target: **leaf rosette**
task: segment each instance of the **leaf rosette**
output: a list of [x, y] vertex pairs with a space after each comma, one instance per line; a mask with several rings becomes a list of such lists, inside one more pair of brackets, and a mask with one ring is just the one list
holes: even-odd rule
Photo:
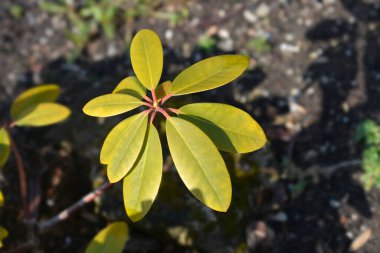
[[241, 55], [222, 55], [209, 58], [194, 64], [183, 71], [172, 81], [160, 82], [163, 66], [163, 51], [160, 39], [156, 33], [147, 29], [138, 32], [132, 40], [130, 51], [132, 66], [136, 76], [127, 77], [119, 83], [112, 93], [100, 96], [89, 101], [82, 109], [87, 115], [98, 117], [108, 117], [145, 107], [136, 114], [124, 120], [114, 127], [104, 141], [100, 155], [100, 163], [107, 165], [107, 175], [111, 183], [115, 183], [123, 179], [123, 195], [126, 212], [133, 221], [138, 221], [146, 215], [156, 198], [161, 180], [163, 163], [161, 143], [157, 129], [153, 123], [157, 114], [162, 114], [166, 120], [165, 124], [168, 146], [176, 168], [183, 182], [193, 195], [207, 206], [217, 211], [226, 212], [229, 208], [232, 196], [231, 180], [225, 163], [219, 151], [246, 153], [260, 149], [266, 142], [266, 137], [260, 125], [247, 113], [230, 105], [215, 103], [201, 103], [189, 104], [179, 108], [171, 108], [166, 106], [165, 102], [172, 97], [210, 90], [226, 84], [236, 79], [245, 71], [249, 64], [249, 57]]

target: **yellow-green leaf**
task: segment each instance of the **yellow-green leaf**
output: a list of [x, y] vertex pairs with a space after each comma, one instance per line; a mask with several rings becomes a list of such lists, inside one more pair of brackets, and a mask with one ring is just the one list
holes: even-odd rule
[[172, 158], [182, 180], [195, 197], [209, 207], [215, 210], [225, 212], [230, 205], [232, 192], [230, 177], [225, 164], [221, 156], [213, 142], [197, 127], [191, 123], [183, 119], [175, 117], [171, 117], [166, 122], [166, 130], [169, 148]]
[[136, 130], [132, 128], [136, 128], [136, 124], [140, 124], [140, 121], [146, 116], [143, 112], [138, 114], [134, 115], [124, 120], [115, 126], [110, 132], [106, 138], [103, 144], [100, 155], [100, 162], [103, 164], [108, 164], [112, 155], [114, 147], [118, 146], [120, 142], [124, 142], [126, 140], [125, 139], [121, 137], [127, 137], [127, 134], [134, 130]]
[[151, 207], [157, 195], [161, 180], [163, 162], [161, 145], [158, 132], [157, 131], [153, 124], [150, 124], [148, 130], [147, 138], [142, 155], [141, 153], [137, 163], [131, 170], [124, 179], [123, 186], [124, 205], [127, 213], [131, 220], [135, 222], [141, 220], [147, 213]]
[[54, 102], [58, 97], [60, 93], [60, 89], [58, 85], [52, 84], [46, 85], [41, 85], [27, 90], [19, 95], [12, 104], [11, 111], [12, 118], [19, 118], [19, 115], [29, 108], [35, 106], [40, 103], [47, 102]]
[[0, 191], [0, 207], [3, 207], [4, 205], [4, 196], [2, 191]]
[[9, 234], [7, 230], [1, 226], [0, 227], [0, 248], [4, 247], [3, 246], [3, 241], [7, 236], [8, 238], [8, 234]]
[[163, 52], [162, 45], [160, 39], [156, 33], [151, 30], [145, 29], [138, 32], [133, 39], [131, 43], [130, 53], [131, 57], [132, 66], [136, 75], [139, 80], [146, 88], [150, 90], [154, 89], [157, 85], [161, 77], [163, 66]]
[[65, 106], [55, 103], [40, 103], [35, 106], [29, 110], [27, 110], [16, 118], [15, 119], [15, 124], [18, 126], [25, 126], [38, 127], [45, 126], [57, 123], [62, 121], [69, 117], [70, 113], [71, 113], [69, 109]]
[[159, 101], [164, 97], [170, 93], [171, 81], [167, 81], [162, 83], [156, 88], [156, 95], [157, 101]]
[[249, 114], [235, 107], [226, 104], [210, 103], [197, 103], [186, 105], [180, 108], [180, 117], [181, 117], [193, 123], [206, 133], [219, 149], [225, 151], [230, 152], [245, 153], [254, 151], [264, 146], [266, 142], [266, 137], [262, 128]]
[[103, 229], [95, 236], [87, 247], [84, 253], [122, 253], [125, 247], [126, 242], [129, 238], [129, 230], [127, 224], [124, 222], [114, 222]]
[[134, 109], [142, 105], [142, 101], [135, 97], [130, 95], [122, 94], [106, 94], [108, 95], [103, 95], [95, 98], [90, 101], [84, 106], [83, 111], [85, 114], [96, 117], [107, 117], [117, 115]]
[[4, 166], [7, 161], [9, 157], [10, 151], [10, 141], [8, 133], [5, 128], [0, 128], [0, 168]]
[[[114, 183], [122, 179], [130, 170], [132, 168], [138, 157], [142, 148], [145, 138], [148, 121], [148, 117], [146, 113], [142, 112], [137, 116], [133, 116], [121, 122], [121, 126], [116, 126], [119, 128], [111, 131], [110, 137], [106, 138], [110, 140], [103, 146], [107, 149], [103, 155], [103, 162], [107, 162], [107, 174], [110, 182]], [[115, 135], [120, 132], [119, 136]], [[120, 140], [115, 140], [116, 137]]]
[[113, 91], [113, 93], [121, 94], [125, 94], [134, 96], [141, 99], [145, 94], [146, 96], [146, 89], [140, 82], [136, 77], [132, 76], [130, 77], [128, 77], [122, 80]]
[[235, 79], [243, 73], [249, 64], [249, 59], [247, 56], [239, 55], [223, 55], [209, 58], [196, 63], [183, 71], [175, 78], [171, 87], [171, 92], [175, 95], [181, 95], [203, 91], [213, 89], [228, 83]]

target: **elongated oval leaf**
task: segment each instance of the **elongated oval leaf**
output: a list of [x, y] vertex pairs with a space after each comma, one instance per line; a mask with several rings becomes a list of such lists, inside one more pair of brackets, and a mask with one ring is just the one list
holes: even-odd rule
[[147, 138], [142, 155], [141, 153], [137, 163], [127, 175], [124, 179], [123, 186], [124, 205], [127, 213], [131, 220], [135, 222], [141, 220], [147, 213], [151, 207], [157, 195], [161, 180], [163, 162], [161, 145], [158, 132], [152, 123], [149, 126]]
[[106, 94], [108, 95], [103, 95], [95, 98], [90, 101], [84, 106], [83, 111], [85, 114], [96, 117], [107, 117], [117, 115], [134, 109], [142, 105], [142, 101], [135, 97], [130, 95], [122, 94]]
[[249, 58], [241, 55], [223, 55], [209, 58], [196, 63], [183, 71], [175, 79], [171, 87], [171, 92], [175, 95], [182, 95], [213, 89], [228, 83], [235, 79], [243, 73], [248, 66], [249, 62]]
[[45, 126], [58, 123], [68, 118], [71, 113], [67, 107], [60, 104], [54, 103], [41, 103], [34, 106], [30, 111], [29, 109], [15, 118], [15, 124], [18, 126], [25, 126], [38, 127]]
[[158, 86], [157, 85], [156, 94], [157, 101], [161, 101], [161, 99], [170, 93], [170, 89], [172, 84], [171, 81], [167, 81], [162, 83]]
[[143, 112], [138, 114], [134, 115], [124, 120], [115, 126], [110, 132], [106, 138], [103, 144], [100, 155], [100, 162], [103, 164], [108, 164], [110, 160], [113, 149], [115, 146], [120, 145], [119, 143], [124, 141], [126, 140], [122, 137], [127, 137], [127, 134], [134, 130], [135, 130], [136, 124], [140, 124], [139, 123], [144, 116]]
[[103, 229], [95, 236], [87, 247], [84, 253], [122, 253], [125, 247], [126, 242], [129, 238], [129, 230], [127, 224], [124, 222], [114, 222]]
[[9, 157], [10, 151], [10, 141], [9, 136], [5, 128], [0, 128], [0, 168], [4, 166], [7, 161]]
[[166, 121], [166, 130], [169, 148], [175, 165], [180, 176], [183, 181], [192, 194], [207, 206], [215, 210], [225, 212], [230, 205], [232, 192], [230, 177], [224, 162], [220, 154], [215, 146], [209, 138], [197, 127], [191, 123], [183, 119], [175, 117], [172, 117]]
[[[112, 135], [110, 141], [110, 142], [115, 143], [113, 146], [107, 146], [113, 144], [106, 144], [106, 149], [107, 148], [111, 147], [112, 150], [108, 151], [109, 157], [105, 155], [104, 161], [108, 163], [107, 170], [107, 174], [109, 179], [112, 184], [122, 179], [129, 171], [132, 168], [138, 157], [142, 148], [145, 138], [148, 121], [148, 117], [146, 113], [142, 112], [137, 118], [130, 123], [126, 121], [131, 119], [127, 119], [119, 124], [124, 124], [116, 131], [121, 131], [121, 136]], [[119, 138], [120, 140], [116, 142], [112, 138]]]
[[16, 98], [11, 107], [11, 114], [12, 118], [19, 118], [19, 114], [23, 113], [23, 111], [31, 107], [35, 107], [38, 103], [47, 102], [54, 102], [58, 97], [60, 93], [60, 89], [58, 85], [52, 84], [42, 85], [29, 89], [22, 93]]
[[225, 151], [230, 152], [245, 153], [254, 151], [264, 146], [266, 142], [266, 137], [260, 125], [247, 113], [239, 109], [229, 105], [214, 103], [197, 103], [186, 105], [180, 108], [180, 117], [185, 119], [193, 123], [206, 133], [219, 149]]
[[156, 33], [151, 30], [145, 29], [138, 32], [133, 39], [131, 43], [130, 53], [131, 57], [132, 66], [136, 75], [139, 80], [146, 88], [150, 90], [154, 89], [157, 85], [161, 77], [163, 66], [163, 52], [162, 45], [160, 39]]
[[132, 76], [130, 77], [128, 77], [122, 80], [113, 91], [113, 93], [121, 94], [125, 94], [134, 96], [140, 99], [145, 95], [146, 95], [146, 89], [140, 82], [136, 77]]

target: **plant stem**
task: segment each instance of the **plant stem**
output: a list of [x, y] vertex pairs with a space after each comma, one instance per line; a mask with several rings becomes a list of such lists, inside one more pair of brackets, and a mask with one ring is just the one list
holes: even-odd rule
[[166, 109], [178, 115], [180, 112], [178, 109], [170, 108], [168, 108]]
[[173, 96], [173, 94], [168, 94], [162, 98], [161, 103], [162, 104], [164, 104], [167, 100]]
[[153, 103], [157, 101], [156, 94], [155, 95], [155, 91], [153, 88], [151, 91], [153, 102]]
[[150, 117], [150, 118], [149, 122], [152, 123], [157, 113], [157, 112], [158, 111], [154, 110]]
[[153, 108], [153, 105], [149, 103], [143, 102], [142, 104], [151, 108]]
[[62, 211], [57, 215], [43, 222], [41, 222], [38, 226], [40, 234], [46, 231], [52, 227], [60, 222], [65, 220], [69, 218], [72, 214], [85, 205], [95, 200], [96, 198], [104, 193], [104, 191], [112, 185], [111, 183], [107, 182], [95, 190], [89, 193], [83, 197], [78, 201], [71, 206], [67, 208]]
[[169, 119], [170, 118], [170, 114], [169, 116], [165, 110], [161, 108], [157, 108], [156, 110], [165, 116], [166, 119]]
[[18, 171], [19, 177], [19, 183], [21, 200], [23, 208], [23, 212], [22, 216], [26, 218], [30, 217], [29, 216], [28, 198], [27, 183], [27, 179], [24, 165], [21, 154], [20, 153], [14, 140], [11, 134], [10, 129], [11, 125], [7, 129], [11, 145], [11, 148], [13, 153], [15, 157], [16, 165]]
[[147, 96], [143, 96], [143, 100], [144, 98], [147, 102], [152, 103], [154, 102]]

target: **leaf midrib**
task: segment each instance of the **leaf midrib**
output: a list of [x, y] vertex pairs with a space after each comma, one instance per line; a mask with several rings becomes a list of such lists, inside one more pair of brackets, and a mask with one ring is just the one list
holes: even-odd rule
[[150, 60], [148, 54], [146, 45], [145, 41], [145, 37], [143, 33], [142, 35], [142, 39], [143, 43], [144, 51], [146, 57], [148, 69], [150, 81], [150, 88], [152, 88], [153, 84], [152, 70], [150, 64]]
[[142, 104], [142, 102], [141, 101], [138, 101], [134, 102], [127, 102], [111, 103], [106, 103], [98, 105], [89, 106], [88, 108], [94, 108], [105, 107], [119, 105], [127, 105]]

